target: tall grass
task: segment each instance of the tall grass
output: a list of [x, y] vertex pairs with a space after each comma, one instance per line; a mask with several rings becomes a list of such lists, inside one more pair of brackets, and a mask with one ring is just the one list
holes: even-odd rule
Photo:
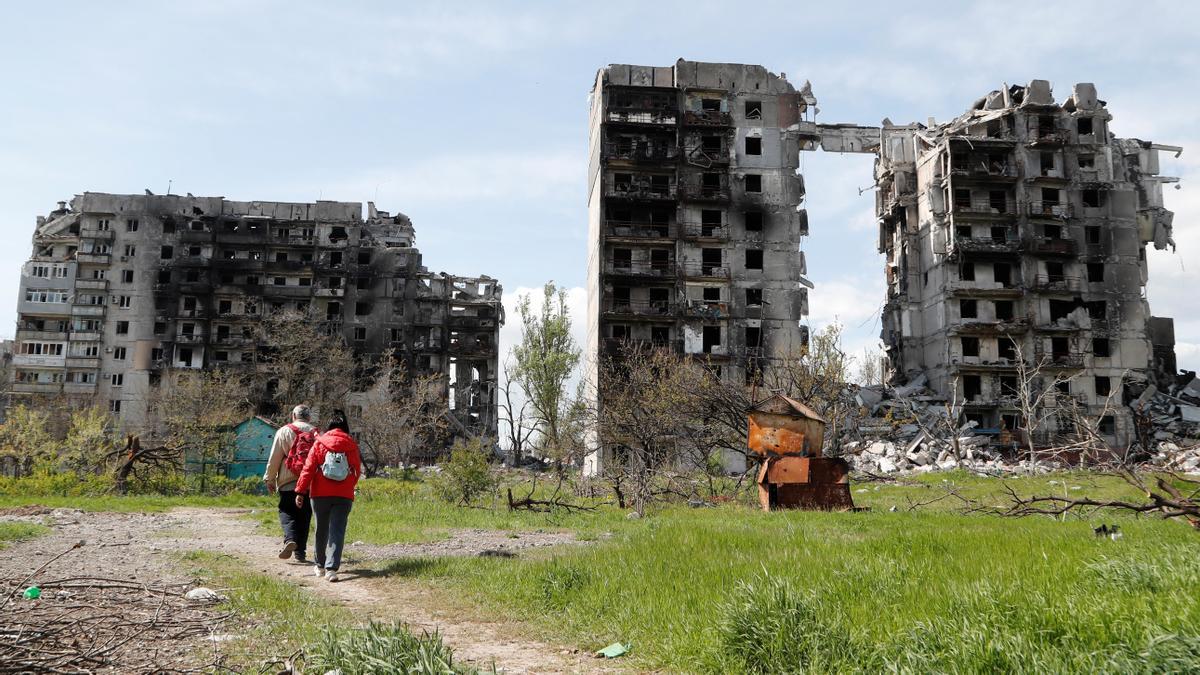
[[47, 533], [50, 531], [47, 527], [37, 524], [25, 522], [13, 521], [15, 522], [0, 522], [0, 549], [4, 548], [11, 542], [28, 540]]
[[404, 625], [372, 622], [364, 628], [344, 629], [325, 628], [309, 649], [305, 659], [305, 670], [318, 673], [337, 672], [343, 675], [389, 675], [396, 673], [443, 675], [479, 672], [455, 662], [452, 648], [445, 645], [438, 633], [415, 635]]

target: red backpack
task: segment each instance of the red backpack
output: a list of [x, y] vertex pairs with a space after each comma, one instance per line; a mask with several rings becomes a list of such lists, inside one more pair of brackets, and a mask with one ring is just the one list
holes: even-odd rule
[[303, 469], [308, 456], [317, 439], [317, 434], [315, 430], [303, 431], [294, 424], [287, 424], [288, 428], [292, 429], [295, 435], [292, 445], [285, 459], [285, 463], [289, 471], [298, 477]]

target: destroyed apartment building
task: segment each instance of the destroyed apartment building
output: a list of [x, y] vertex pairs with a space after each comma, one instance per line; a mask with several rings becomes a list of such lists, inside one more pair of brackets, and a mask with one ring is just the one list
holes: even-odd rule
[[240, 202], [217, 197], [161, 196], [84, 193], [37, 220], [32, 256], [22, 269], [12, 387], [14, 403], [50, 395], [98, 403], [119, 416], [124, 430], [145, 431], [149, 404], [166, 371], [204, 369], [252, 362], [258, 344], [254, 326], [269, 312], [301, 311], [341, 335], [357, 357], [368, 359], [395, 352], [413, 375], [439, 375], [446, 393], [452, 428], [464, 434], [495, 436], [497, 420], [495, 399], [499, 328], [503, 321], [500, 284], [488, 277], [462, 277], [428, 272], [414, 243], [414, 229], [408, 217], [379, 211], [369, 202], [365, 221], [361, 203], [324, 201], [314, 203]]
[[876, 167], [879, 249], [886, 257], [887, 292], [882, 337], [897, 383], [918, 381], [932, 397], [960, 402], [965, 420], [979, 430], [1023, 429], [1020, 389], [1054, 387], [1044, 404], [1064, 411], [1035, 433], [1037, 444], [1048, 444], [1071, 423], [1068, 408], [1098, 421], [1098, 430], [1114, 447], [1126, 447], [1138, 438], [1134, 412], [1127, 404], [1149, 384], [1173, 380], [1175, 371], [1172, 320], [1151, 316], [1145, 292], [1147, 277], [1146, 244], [1171, 248], [1172, 213], [1163, 207], [1162, 184], [1178, 179], [1159, 176], [1159, 150], [1179, 154], [1180, 148], [1113, 136], [1111, 115], [1091, 84], [1079, 84], [1061, 104], [1054, 100], [1049, 82], [1034, 79], [1028, 86], [1009, 86], [981, 98], [964, 114], [945, 124], [894, 126], [886, 121], [879, 134]]
[[[601, 361], [631, 347], [656, 346], [705, 359], [726, 379], [751, 384], [766, 362], [802, 348], [808, 338], [799, 320], [807, 313], [806, 265], [799, 244], [808, 231], [802, 177], [797, 173], [801, 140], [798, 123], [812, 120], [815, 102], [807, 90], [798, 91], [782, 76], [755, 65], [679, 61], [671, 67], [611, 65], [598, 72], [591, 95], [589, 185], [587, 376], [603, 405], [603, 383], [598, 381]], [[589, 455], [584, 469], [598, 472], [606, 450]]]

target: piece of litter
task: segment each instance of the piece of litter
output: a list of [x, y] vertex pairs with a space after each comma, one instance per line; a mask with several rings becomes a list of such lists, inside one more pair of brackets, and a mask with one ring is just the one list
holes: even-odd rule
[[36, 599], [40, 598], [41, 594], [41, 589], [35, 586], [31, 586], [24, 591], [23, 596], [26, 599]]
[[596, 652], [596, 658], [617, 658], [627, 653], [630, 649], [632, 645], [616, 642]]
[[223, 600], [223, 597], [211, 589], [203, 587], [199, 587], [190, 590], [184, 595], [187, 600], [213, 602]]

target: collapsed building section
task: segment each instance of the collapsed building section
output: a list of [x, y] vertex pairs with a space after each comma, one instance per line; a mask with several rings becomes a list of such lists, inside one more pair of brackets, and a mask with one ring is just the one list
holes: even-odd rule
[[18, 398], [50, 395], [96, 400], [121, 417], [123, 427], [134, 432], [147, 424], [148, 404], [166, 369], [202, 369], [252, 362], [257, 340], [254, 326], [266, 313], [296, 310], [341, 334], [359, 360], [370, 360], [389, 352], [398, 355], [412, 375], [440, 375], [446, 394], [451, 425], [460, 433], [495, 438], [497, 418], [495, 398], [499, 328], [503, 321], [500, 285], [492, 278], [430, 273], [422, 264], [411, 221], [404, 215], [389, 215], [368, 202], [365, 220], [361, 203], [322, 201], [314, 203], [240, 202], [220, 198], [84, 193], [38, 220], [31, 257], [22, 270], [12, 392]]
[[[805, 187], [798, 171], [802, 121], [811, 123], [815, 102], [807, 88], [799, 92], [782, 76], [755, 65], [705, 63], [680, 60], [672, 67], [613, 65], [599, 70], [592, 93], [590, 129], [587, 375], [603, 406], [603, 382], [598, 382], [600, 361], [639, 346], [663, 347], [706, 360], [726, 379], [752, 384], [767, 362], [800, 349], [808, 339], [798, 320], [807, 313], [805, 262], [798, 244], [809, 229], [802, 201]], [[587, 459], [585, 469], [598, 471], [606, 454], [597, 451]]]
[[1055, 102], [1047, 81], [1034, 80], [1027, 86], [1011, 86], [982, 97], [965, 114], [946, 124], [894, 126], [885, 120], [875, 149], [880, 251], [886, 256], [887, 294], [881, 335], [898, 383], [922, 376], [934, 396], [953, 399], [977, 430], [1025, 430], [1021, 400], [1028, 401], [1030, 388], [1044, 407], [1063, 409], [1035, 430], [1037, 444], [1049, 444], [1072, 423], [1067, 408], [1098, 420], [1098, 429], [1111, 445], [1125, 448], [1138, 437], [1133, 413], [1126, 405], [1150, 381], [1175, 375], [1170, 319], [1152, 317], [1145, 295], [1147, 276], [1146, 246], [1171, 247], [1172, 213], [1163, 207], [1162, 184], [1176, 179], [1159, 176], [1159, 150], [1180, 153], [1179, 148], [1113, 136], [1109, 127], [1112, 117], [1091, 84], [1078, 84], [1062, 104]]

